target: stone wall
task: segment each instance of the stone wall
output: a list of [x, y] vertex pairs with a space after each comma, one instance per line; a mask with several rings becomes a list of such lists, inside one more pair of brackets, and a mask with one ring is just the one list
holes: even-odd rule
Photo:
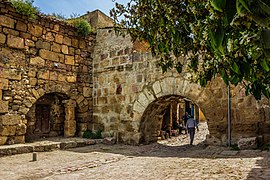
[[[129, 36], [122, 37], [116, 35], [112, 29], [98, 29], [95, 48], [93, 56], [94, 63], [93, 84], [93, 101], [94, 99], [93, 125], [92, 129], [102, 126], [105, 132], [104, 134], [109, 136], [113, 135], [117, 137], [119, 142], [123, 142], [131, 144], [137, 144], [141, 142], [148, 142], [156, 140], [156, 132], [161, 124], [160, 120], [163, 114], [165, 109], [171, 100], [176, 100], [182, 97], [188, 98], [198, 105], [204, 114], [208, 124], [210, 134], [207, 138], [209, 144], [227, 145], [227, 88], [221, 79], [217, 78], [208, 85], [207, 88], [202, 88], [196, 84], [192, 83], [188, 80], [189, 75], [184, 68], [182, 75], [174, 71], [169, 71], [163, 74], [160, 67], [157, 66], [156, 57], [154, 57], [137, 43], [133, 44]], [[265, 100], [257, 101], [251, 96], [244, 96], [243, 91], [240, 86], [236, 87], [231, 87], [232, 100], [231, 98], [232, 143], [236, 143], [240, 137], [265, 135], [265, 141], [270, 139], [266, 137], [270, 134], [269, 128], [270, 120], [269, 102]], [[146, 47], [143, 42], [142, 47]]]
[[[0, 144], [25, 143], [25, 133], [34, 130], [36, 106], [42, 104], [39, 100], [52, 95], [62, 97], [61, 103], [55, 100], [46, 101], [60, 111], [59, 118], [54, 125], [52, 134], [63, 134], [67, 137], [82, 134], [87, 128], [91, 130], [103, 130], [105, 136], [115, 136], [118, 142], [122, 142], [130, 144], [146, 143], [156, 141], [156, 134], [160, 127], [163, 115], [168, 106], [172, 101], [176, 102], [181, 98], [188, 98], [198, 105], [204, 114], [211, 134], [206, 138], [209, 144], [227, 145], [227, 88], [220, 78], [216, 78], [205, 89], [193, 83], [188, 80], [189, 75], [184, 67], [183, 73], [179, 74], [174, 70], [163, 73], [157, 63], [157, 58], [147, 51], [147, 43], [131, 42], [131, 38], [127, 35], [125, 37], [117, 36], [111, 28], [98, 29], [97, 34], [93, 34], [86, 38], [74, 36], [74, 28], [63, 22], [40, 16], [35, 21], [29, 21], [27, 17], [22, 16], [14, 11], [9, 4], [0, 2]], [[239, 138], [244, 137], [263, 136], [266, 142], [270, 142], [270, 108], [268, 100], [257, 101], [251, 96], [244, 96], [244, 90], [241, 86], [231, 87], [231, 108], [232, 144], [236, 143]], [[65, 132], [60, 132], [61, 128]]]
[[[88, 124], [91, 120], [92, 108], [92, 60], [91, 55], [93, 48], [95, 35], [93, 34], [86, 38], [78, 37], [74, 35], [74, 28], [66, 23], [41, 16], [35, 20], [31, 21], [26, 17], [16, 13], [9, 3], [1, 2], [0, 5], [0, 145], [4, 144], [8, 142], [15, 143], [23, 143], [25, 140], [25, 135], [27, 127], [27, 122], [26, 115], [31, 107], [43, 96], [50, 93], [58, 93], [63, 94], [68, 97], [65, 107], [72, 107], [68, 104], [74, 105], [76, 115], [75, 117], [76, 123], [70, 122], [65, 122], [65, 129], [69, 126], [74, 126], [66, 129], [76, 131], [76, 135], [87, 129]], [[69, 114], [68, 117], [73, 117], [71, 109], [66, 108]]]

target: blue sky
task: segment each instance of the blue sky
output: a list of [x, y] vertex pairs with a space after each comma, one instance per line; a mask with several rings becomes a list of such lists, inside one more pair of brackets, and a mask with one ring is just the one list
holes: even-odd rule
[[64, 15], [67, 17], [74, 13], [78, 15], [78, 14], [81, 15], [86, 14], [87, 11], [92, 11], [98, 9], [100, 10], [109, 16], [109, 11], [114, 7], [116, 2], [123, 4], [125, 4], [130, 1], [128, 0], [115, 0], [115, 1], [114, 3], [113, 0], [35, 0], [33, 5], [39, 7], [42, 13], [48, 14], [55, 13], [59, 14]]

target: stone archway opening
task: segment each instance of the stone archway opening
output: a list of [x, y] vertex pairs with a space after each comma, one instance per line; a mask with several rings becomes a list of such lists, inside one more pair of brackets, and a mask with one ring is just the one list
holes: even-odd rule
[[[186, 112], [194, 117], [198, 122], [198, 123], [203, 125], [203, 139], [201, 137], [199, 141], [204, 141], [206, 137], [209, 133], [206, 120], [204, 114], [199, 107], [199, 106], [189, 99], [178, 95], [169, 95], [160, 97], [148, 105], [143, 114], [140, 125], [140, 143], [147, 144], [152, 142], [156, 142], [160, 139], [165, 138], [162, 137], [160, 132], [164, 130], [163, 128], [165, 124], [170, 135], [175, 135], [171, 132], [175, 129], [172, 122], [177, 121], [184, 127], [184, 122], [182, 118]], [[182, 132], [185, 133], [184, 129]]]
[[59, 137], [64, 136], [65, 132], [65, 127], [66, 121], [65, 123], [67, 116], [66, 103], [69, 99], [70, 98], [66, 95], [61, 93], [48, 93], [50, 94], [46, 94], [37, 100], [36, 102], [30, 109], [26, 116], [27, 122], [27, 129], [25, 138], [26, 142], [29, 142], [43, 138], [52, 137]]

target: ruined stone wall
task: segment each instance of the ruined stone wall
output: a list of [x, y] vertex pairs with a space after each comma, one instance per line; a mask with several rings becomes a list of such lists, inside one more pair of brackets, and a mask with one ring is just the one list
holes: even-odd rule
[[[123, 142], [131, 144], [137, 144], [143, 140], [149, 142], [155, 140], [155, 132], [160, 124], [160, 118], [172, 96], [183, 97], [191, 99], [194, 103], [198, 105], [204, 114], [208, 124], [210, 134], [207, 138], [210, 144], [227, 145], [227, 88], [223, 81], [218, 78], [211, 82], [205, 89], [187, 80], [189, 75], [185, 70], [181, 75], [174, 71], [169, 71], [163, 74], [160, 67], [156, 65], [156, 57], [154, 57], [148, 52], [140, 52], [141, 48], [138, 44], [133, 45], [129, 36], [122, 37], [116, 35], [112, 29], [98, 29], [97, 36], [95, 48], [93, 56], [94, 65], [93, 78], [93, 95], [94, 105], [92, 130], [100, 127], [104, 128], [104, 134], [117, 136], [119, 142]], [[270, 120], [269, 115], [269, 101], [257, 101], [251, 96], [245, 97], [240, 86], [235, 88], [231, 87], [232, 100], [231, 98], [232, 143], [236, 143], [239, 138], [252, 136], [265, 135], [269, 134], [269, 124]]]
[[[91, 121], [92, 105], [92, 62], [91, 53], [93, 50], [93, 43], [95, 36], [93, 34], [86, 38], [78, 37], [74, 35], [74, 28], [65, 23], [40, 16], [35, 20], [31, 21], [26, 17], [16, 13], [14, 9], [8, 3], [0, 2], [0, 145], [7, 143], [11, 140], [16, 143], [23, 143], [25, 140], [25, 136], [27, 125], [26, 115], [39, 98], [49, 93], [58, 93], [66, 95], [69, 99], [67, 104], [71, 104], [75, 106], [76, 114], [76, 122], [77, 134], [81, 134], [81, 132], [87, 129], [87, 125]], [[74, 123], [70, 123], [65, 126], [74, 126]], [[73, 117], [73, 115], [68, 116]]]

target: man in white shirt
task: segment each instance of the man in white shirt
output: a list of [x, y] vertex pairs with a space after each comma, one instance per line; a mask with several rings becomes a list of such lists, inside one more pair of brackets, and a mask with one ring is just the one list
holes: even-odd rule
[[187, 129], [190, 136], [190, 145], [194, 144], [193, 143], [194, 138], [195, 134], [195, 126], [197, 129], [197, 131], [199, 131], [197, 123], [195, 119], [191, 116], [190, 116], [187, 121], [186, 126]]

